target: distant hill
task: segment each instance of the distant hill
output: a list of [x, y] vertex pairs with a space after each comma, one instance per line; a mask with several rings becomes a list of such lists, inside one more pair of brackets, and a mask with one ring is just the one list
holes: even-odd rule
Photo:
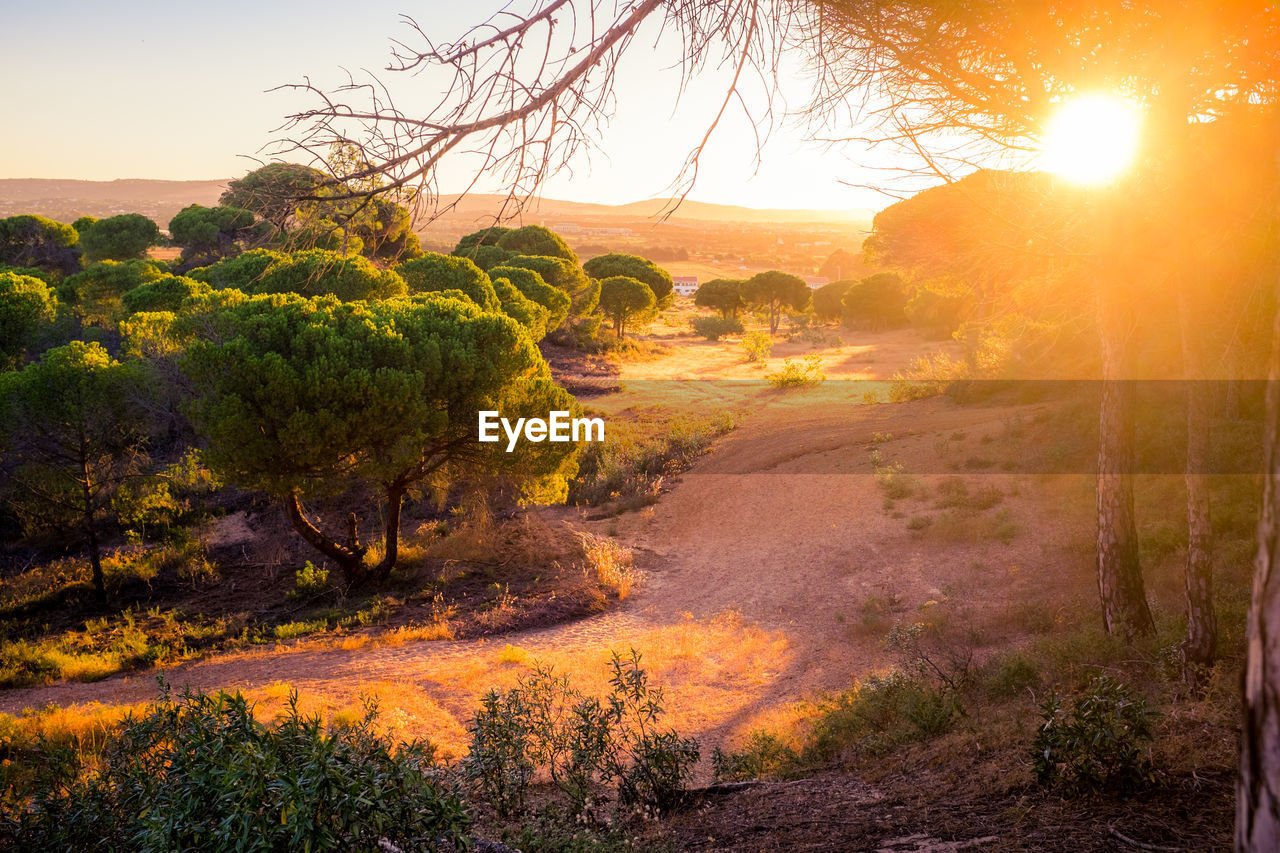
[[24, 213], [35, 213], [60, 221], [69, 222], [83, 215], [102, 217], [123, 213], [141, 213], [153, 219], [164, 229], [179, 210], [193, 203], [214, 205], [226, 186], [227, 180], [177, 181], [136, 179], [97, 181], [50, 179], [0, 179], [0, 217]]
[[[36, 213], [67, 222], [83, 215], [106, 216], [124, 212], [141, 212], [165, 227], [174, 214], [191, 203], [214, 205], [229, 180], [176, 181], [137, 179], [102, 181], [50, 179], [0, 179], [0, 217], [23, 213]], [[821, 210], [763, 209], [689, 201], [680, 205], [672, 220], [766, 224], [827, 223], [849, 224], [870, 222], [873, 210]], [[570, 221], [616, 217], [633, 220], [654, 218], [664, 209], [667, 200], [655, 199], [612, 205], [542, 199], [526, 211], [526, 216], [543, 221], [560, 217]], [[477, 219], [494, 214], [503, 197], [496, 195], [475, 194], [465, 197], [447, 217], [451, 219]], [[458, 196], [444, 196], [442, 202], [454, 202]]]

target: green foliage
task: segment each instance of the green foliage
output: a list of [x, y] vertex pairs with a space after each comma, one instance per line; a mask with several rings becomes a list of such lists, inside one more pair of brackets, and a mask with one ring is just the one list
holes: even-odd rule
[[649, 286], [643, 282], [627, 276], [613, 276], [600, 282], [599, 310], [611, 320], [618, 338], [624, 337], [628, 322], [641, 320], [656, 308], [656, 298]]
[[124, 261], [107, 260], [91, 264], [81, 272], [68, 276], [58, 288], [59, 296], [66, 302], [74, 306], [77, 313], [86, 320], [104, 323], [114, 320], [120, 312], [124, 294], [145, 283], [156, 281], [168, 275], [159, 264], [146, 260], [135, 259]]
[[659, 267], [651, 261], [635, 255], [614, 253], [595, 257], [583, 264], [584, 271], [593, 278], [601, 280], [616, 276], [624, 276], [644, 282], [654, 294], [658, 307], [665, 308], [671, 304], [673, 297], [673, 281], [670, 273]]
[[843, 299], [846, 293], [856, 282], [852, 280], [832, 281], [813, 291], [813, 309], [818, 319], [826, 321], [839, 321], [843, 315]]
[[606, 786], [614, 787], [620, 812], [664, 812], [679, 803], [699, 756], [698, 743], [660, 725], [664, 711], [662, 689], [651, 687], [634, 649], [626, 660], [613, 652], [609, 694], [602, 698], [584, 696], [549, 668], [539, 667], [504, 694], [490, 690], [471, 724], [471, 748], [463, 767], [487, 801], [505, 817], [522, 812], [530, 783], [536, 771], [544, 770], [567, 801], [573, 817], [589, 819]]
[[792, 358], [786, 358], [782, 367], [779, 371], [767, 374], [764, 377], [776, 388], [781, 389], [814, 385], [818, 384], [826, 379], [821, 356], [815, 355], [804, 356], [803, 360]]
[[79, 245], [90, 261], [113, 260], [120, 261], [142, 258], [148, 248], [160, 242], [160, 233], [158, 224], [142, 214], [131, 213], [118, 215], [98, 220], [80, 236]]
[[0, 263], [17, 267], [34, 267], [53, 272], [68, 273], [81, 268], [76, 247], [81, 235], [72, 226], [35, 215], [25, 214], [0, 219]]
[[571, 309], [571, 299], [569, 294], [547, 283], [536, 270], [520, 267], [498, 266], [488, 270], [492, 280], [505, 279], [525, 296], [547, 310], [546, 330], [548, 333], [560, 327], [567, 317]]
[[147, 421], [141, 404], [145, 397], [145, 377], [136, 365], [117, 363], [100, 345], [77, 342], [47, 351], [39, 361], [0, 376], [0, 425], [5, 445], [19, 466], [9, 499], [19, 513], [54, 519], [88, 537], [94, 565], [94, 583], [101, 597], [106, 593], [98, 552], [98, 530], [117, 486], [139, 469], [147, 439]]
[[363, 257], [340, 254], [322, 249], [312, 249], [292, 253], [268, 267], [257, 283], [245, 291], [254, 294], [273, 294], [294, 293], [309, 296], [331, 295], [345, 301], [386, 299], [405, 295], [408, 291], [405, 281], [395, 272], [379, 269]]
[[99, 218], [89, 215], [84, 215], [75, 220], [72, 225], [76, 232], [82, 234], [95, 224]]
[[811, 290], [801, 277], [775, 270], [756, 274], [741, 285], [740, 291], [743, 300], [747, 305], [768, 313], [771, 335], [777, 332], [783, 308], [801, 312], [807, 310], [811, 302]]
[[737, 421], [731, 413], [711, 416], [678, 415], [674, 417], [660, 411], [632, 422], [616, 419], [610, 423], [605, 442], [594, 442], [584, 450], [580, 459], [578, 475], [570, 484], [568, 502], [598, 506], [618, 501], [624, 507], [655, 502], [664, 483], [690, 467], [694, 461], [706, 452], [714, 440], [735, 428]]
[[10, 804], [10, 841], [21, 850], [81, 849], [274, 851], [278, 850], [379, 851], [387, 841], [400, 849], [434, 849], [447, 844], [462, 850], [468, 843], [469, 820], [459, 797], [438, 782], [432, 747], [415, 742], [397, 747], [376, 731], [377, 708], [371, 702], [362, 721], [326, 732], [318, 718], [301, 715], [294, 694], [283, 717], [268, 725], [257, 721], [243, 695], [220, 693], [214, 696], [186, 692], [174, 700], [166, 689], [160, 701], [138, 717], [128, 717], [103, 749], [95, 773], [82, 772], [69, 779], [42, 777], [27, 803]]
[[53, 323], [57, 316], [58, 302], [50, 288], [40, 279], [8, 272], [0, 272], [0, 371], [19, 367], [38, 344], [43, 334]]
[[216, 289], [235, 289], [250, 293], [254, 292], [272, 267], [288, 262], [289, 256], [282, 252], [264, 249], [254, 249], [231, 258], [227, 258], [207, 266], [189, 271], [189, 277], [207, 284]]
[[574, 266], [578, 267], [578, 257], [559, 235], [542, 226], [536, 225], [530, 225], [506, 231], [497, 239], [496, 246], [514, 255], [555, 257], [567, 260]]
[[927, 682], [894, 670], [883, 676], [871, 676], [854, 688], [841, 693], [825, 704], [819, 717], [815, 720], [810, 742], [805, 747], [803, 757], [808, 760], [828, 761], [855, 752], [880, 754], [898, 745], [933, 738], [949, 730], [960, 710], [954, 695]]
[[352, 224], [353, 233], [360, 238], [365, 256], [393, 263], [423, 256], [418, 235], [412, 231], [412, 215], [405, 206], [383, 196], [375, 196], [358, 212]]
[[746, 743], [739, 749], [726, 752], [719, 747], [714, 748], [711, 760], [714, 777], [719, 782], [734, 782], [755, 780], [783, 775], [798, 762], [799, 757], [795, 750], [776, 735], [758, 730], [751, 733]]
[[284, 232], [296, 217], [299, 198], [315, 192], [325, 178], [323, 173], [309, 166], [287, 163], [272, 163], [250, 172], [240, 179], [231, 181], [218, 202], [224, 206], [248, 210], [270, 223], [280, 232]]
[[179, 312], [187, 301], [210, 291], [210, 287], [202, 282], [183, 276], [168, 275], [139, 285], [125, 292], [121, 300], [123, 309], [129, 314], [141, 312]]
[[[476, 411], [497, 410], [510, 419], [575, 408], [571, 397], [551, 381], [550, 372], [531, 341], [514, 320], [455, 299], [427, 294], [366, 304], [291, 295], [259, 296], [217, 312], [209, 319], [213, 337], [191, 344], [183, 366], [198, 390], [191, 416], [208, 443], [209, 466], [244, 487], [263, 490], [282, 499], [301, 535], [340, 565], [350, 581], [384, 578], [394, 564], [400, 500], [404, 490], [430, 476], [444, 479], [500, 475], [511, 477], [526, 495], [540, 499], [562, 499], [574, 469], [572, 443], [526, 442], [509, 455], [496, 443], [478, 442]], [[325, 544], [319, 531], [304, 525], [295, 501], [300, 497], [341, 494], [359, 488], [385, 495], [387, 534], [383, 564], [364, 567], [365, 546]]]
[[737, 317], [739, 311], [746, 306], [741, 289], [745, 281], [730, 279], [712, 279], [700, 285], [694, 296], [695, 305], [719, 311], [724, 317]]
[[768, 359], [772, 351], [773, 341], [772, 336], [763, 331], [753, 330], [743, 335], [740, 345], [744, 352], [748, 362], [762, 362]]
[[304, 563], [304, 566], [295, 572], [295, 587], [288, 594], [290, 598], [298, 598], [310, 596], [329, 588], [329, 570], [317, 567], [309, 560]]
[[842, 300], [844, 321], [848, 326], [878, 330], [896, 328], [906, 324], [907, 320], [905, 311], [907, 296], [902, 278], [895, 273], [878, 273], [861, 280], [848, 288]]
[[481, 246], [497, 246], [500, 239], [512, 230], [498, 225], [494, 225], [463, 236], [460, 240], [451, 254], [469, 258], [471, 251]]
[[744, 333], [744, 326], [736, 317], [712, 316], [695, 318], [690, 322], [694, 332], [709, 341], [715, 341], [725, 335]]
[[222, 206], [210, 208], [196, 203], [183, 209], [170, 220], [169, 229], [172, 241], [183, 248], [183, 261], [190, 265], [199, 260], [205, 264], [239, 253], [245, 242], [265, 239], [270, 228], [269, 223], [258, 223], [253, 212], [241, 208]]
[[485, 311], [499, 310], [500, 302], [488, 275], [466, 258], [429, 252], [420, 257], [406, 262], [396, 267], [395, 271], [404, 279], [411, 293], [422, 293], [455, 290], [461, 291], [473, 302]]
[[507, 279], [503, 278], [492, 279], [492, 286], [500, 304], [501, 311], [521, 324], [529, 333], [535, 342], [540, 340], [547, 334], [550, 315], [549, 310], [526, 296]]
[[1067, 712], [1057, 694], [1050, 694], [1041, 705], [1043, 721], [1032, 748], [1032, 759], [1037, 780], [1043, 785], [1057, 785], [1075, 793], [1111, 790], [1123, 794], [1132, 793], [1153, 781], [1149, 750], [1142, 745], [1152, 740], [1151, 717], [1145, 699], [1133, 696], [1131, 689], [1108, 676], [1096, 676]]
[[521, 268], [535, 271], [548, 284], [569, 295], [571, 299], [570, 315], [582, 317], [592, 314], [598, 305], [600, 294], [600, 283], [587, 276], [575, 262], [560, 257], [525, 255], [517, 255], [502, 263], [503, 268]]

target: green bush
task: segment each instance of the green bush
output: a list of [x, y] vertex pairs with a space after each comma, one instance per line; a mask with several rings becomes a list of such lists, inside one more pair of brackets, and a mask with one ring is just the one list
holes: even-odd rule
[[817, 355], [810, 355], [801, 360], [790, 358], [785, 359], [782, 368], [778, 371], [766, 374], [765, 378], [776, 388], [782, 389], [815, 385], [825, 380], [821, 356]]
[[895, 669], [885, 676], [872, 676], [853, 689], [840, 693], [823, 708], [823, 713], [815, 722], [811, 740], [804, 750], [804, 759], [824, 761], [839, 757], [851, 751], [880, 754], [900, 744], [924, 740], [947, 732], [960, 712], [960, 707], [953, 693]]
[[242, 694], [183, 694], [175, 701], [166, 688], [160, 701], [139, 718], [127, 718], [99, 756], [93, 773], [55, 761], [72, 774], [45, 774], [30, 797], [8, 800], [0, 840], [16, 849], [170, 851], [382, 850], [388, 842], [401, 849], [435, 849], [448, 843], [465, 850], [469, 820], [459, 797], [440, 784], [431, 746], [411, 742], [396, 749], [374, 729], [377, 708], [370, 704], [362, 721], [326, 733], [318, 718], [300, 715], [294, 695], [284, 716], [269, 726], [257, 721]]
[[746, 356], [747, 362], [762, 362], [768, 359], [772, 351], [773, 345], [772, 337], [766, 332], [756, 330], [745, 333], [740, 344]]
[[715, 341], [726, 335], [743, 333], [744, 329], [742, 322], [737, 317], [706, 316], [693, 319], [691, 325], [695, 333], [710, 341]]
[[614, 786], [619, 809], [652, 812], [666, 811], [679, 801], [699, 756], [698, 743], [659, 726], [663, 711], [661, 689], [650, 688], [638, 654], [633, 650], [626, 660], [613, 653], [610, 692], [604, 699], [585, 696], [549, 668], [539, 667], [504, 694], [493, 690], [485, 696], [471, 727], [471, 748], [463, 768], [482, 795], [503, 817], [521, 813], [534, 773], [543, 770], [565, 798], [575, 820], [591, 820], [593, 805], [601, 801], [606, 786]]
[[746, 781], [782, 775], [797, 762], [798, 756], [793, 749], [774, 734], [761, 731], [751, 733], [745, 745], [739, 750], [724, 752], [717, 746], [712, 753], [712, 770], [717, 781], [725, 782]]
[[1135, 698], [1127, 686], [1107, 676], [1093, 678], [1085, 691], [1073, 701], [1070, 711], [1065, 710], [1058, 696], [1051, 693], [1042, 704], [1043, 722], [1034, 742], [1032, 755], [1036, 780], [1043, 785], [1056, 785], [1074, 793], [1110, 790], [1127, 795], [1153, 781], [1149, 749], [1142, 745], [1152, 740], [1151, 713], [1142, 697]]

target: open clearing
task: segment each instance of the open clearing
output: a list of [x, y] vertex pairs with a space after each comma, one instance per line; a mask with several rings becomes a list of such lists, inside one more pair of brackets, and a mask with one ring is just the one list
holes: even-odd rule
[[[601, 687], [609, 650], [641, 650], [655, 682], [666, 689], [673, 725], [710, 745], [754, 727], [794, 718], [795, 704], [819, 691], [839, 688], [889, 663], [877, 634], [868, 628], [868, 606], [888, 607], [891, 620], [951, 599], [974, 620], [996, 621], [1011, 602], [1033, 600], [1049, 586], [1043, 573], [1063, 566], [1055, 536], [1019, 537], [1010, 544], [924, 541], [884, 510], [868, 454], [877, 436], [895, 435], [905, 454], [929, 452], [933, 434], [998, 427], [1006, 412], [991, 407], [958, 408], [943, 399], [887, 405], [864, 405], [860, 383], [842, 383], [842, 378], [884, 379], [926, 345], [912, 332], [857, 336], [856, 343], [821, 350], [830, 381], [820, 388], [781, 393], [755, 382], [649, 382], [644, 380], [760, 378], [762, 369], [744, 365], [731, 343], [707, 344], [655, 329], [673, 345], [662, 357], [622, 365], [622, 392], [590, 402], [602, 410], [639, 404], [746, 409], [744, 421], [652, 507], [601, 521], [584, 521], [581, 511], [559, 508], [542, 512], [551, 523], [566, 518], [632, 545], [645, 576], [641, 586], [619, 609], [582, 621], [490, 640], [413, 642], [364, 648], [277, 648], [227, 654], [163, 671], [174, 688], [239, 688], [271, 708], [296, 687], [308, 708], [330, 713], [355, 708], [363, 696], [378, 696], [397, 734], [428, 736], [454, 755], [464, 746], [466, 723], [482, 690], [509, 685], [536, 660], [573, 673], [578, 684]], [[0, 709], [15, 712], [49, 703], [133, 705], [155, 696], [155, 672], [84, 683], [67, 682], [0, 693]], [[1042, 513], [1024, 494], [1011, 509], [1018, 516]], [[772, 362], [810, 349], [780, 342]]]

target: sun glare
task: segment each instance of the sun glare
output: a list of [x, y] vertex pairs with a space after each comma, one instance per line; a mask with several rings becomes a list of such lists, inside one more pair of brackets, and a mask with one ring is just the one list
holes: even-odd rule
[[1088, 186], [1104, 185], [1119, 176], [1131, 163], [1136, 153], [1142, 116], [1139, 107], [1131, 102], [1112, 95], [1087, 95], [1070, 100], [1060, 106], [1047, 125], [1042, 158], [1042, 167], [1073, 183]]

